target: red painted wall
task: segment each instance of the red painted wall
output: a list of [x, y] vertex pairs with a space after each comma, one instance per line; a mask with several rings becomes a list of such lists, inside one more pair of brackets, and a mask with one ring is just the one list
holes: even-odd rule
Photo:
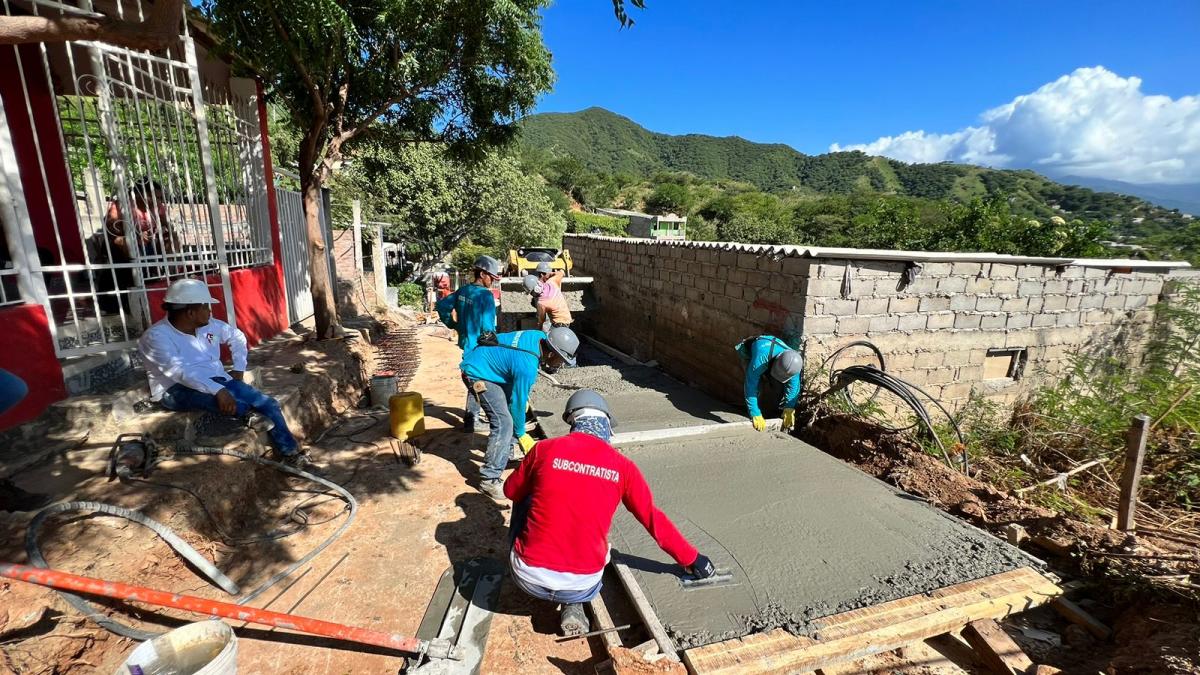
[[41, 305], [18, 305], [0, 308], [0, 325], [5, 326], [6, 342], [11, 347], [0, 350], [0, 367], [11, 372], [26, 382], [30, 391], [25, 399], [11, 410], [0, 416], [0, 429], [7, 429], [35, 418], [54, 402], [64, 399], [67, 395], [60, 365], [56, 357], [48, 321]]
[[[83, 248], [74, 205], [74, 195], [55, 121], [58, 115], [54, 94], [47, 80], [38, 45], [28, 44], [17, 47], [4, 46], [0, 51], [0, 94], [3, 98], [18, 163], [19, 174], [25, 187], [24, 194], [37, 246], [49, 254], [43, 262], [47, 264], [83, 263]], [[54, 226], [56, 222], [66, 260], [59, 259]], [[18, 65], [23, 71], [28, 91], [28, 99], [23, 91]], [[47, 200], [45, 184], [50, 185], [51, 201]], [[36, 123], [36, 130], [30, 119], [30, 111]], [[39, 144], [42, 160], [39, 165]]]

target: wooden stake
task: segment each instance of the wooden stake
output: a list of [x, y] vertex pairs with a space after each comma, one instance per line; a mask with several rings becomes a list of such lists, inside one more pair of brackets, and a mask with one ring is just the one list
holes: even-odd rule
[[1120, 497], [1117, 518], [1117, 529], [1121, 531], [1132, 531], [1135, 527], [1135, 518], [1137, 503], [1138, 484], [1141, 476], [1150, 424], [1150, 417], [1143, 414], [1135, 417], [1127, 434], [1126, 455], [1125, 465], [1120, 484]]
[[1094, 636], [1102, 640], [1107, 640], [1111, 635], [1111, 631], [1108, 627], [1077, 604], [1063, 597], [1058, 597], [1050, 603], [1051, 607], [1066, 619], [1084, 628]]

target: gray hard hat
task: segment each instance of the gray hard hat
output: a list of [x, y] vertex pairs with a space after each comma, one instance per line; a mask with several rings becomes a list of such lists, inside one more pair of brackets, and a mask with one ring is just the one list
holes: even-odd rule
[[564, 327], [554, 327], [547, 333], [547, 341], [552, 349], [563, 358], [567, 365], [574, 366], [576, 362], [576, 355], [580, 343], [578, 338], [571, 329]]
[[618, 425], [605, 399], [597, 392], [591, 389], [581, 389], [571, 395], [566, 403], [562, 419], [569, 424], [574, 413], [579, 410], [588, 408], [602, 411], [608, 418], [612, 427]]
[[477, 258], [474, 262], [473, 269], [481, 270], [497, 277], [501, 276], [502, 272], [502, 265], [500, 261], [492, 257], [484, 255]]
[[526, 275], [522, 281], [525, 290], [531, 294], [536, 295], [540, 294], [542, 290], [541, 283], [535, 275]]
[[803, 358], [798, 352], [789, 349], [781, 353], [774, 358], [771, 364], [770, 372], [772, 377], [779, 382], [786, 382], [796, 375], [802, 372], [803, 366]]
[[553, 269], [550, 262], [543, 261], [539, 262], [535, 269], [536, 274], [553, 274]]

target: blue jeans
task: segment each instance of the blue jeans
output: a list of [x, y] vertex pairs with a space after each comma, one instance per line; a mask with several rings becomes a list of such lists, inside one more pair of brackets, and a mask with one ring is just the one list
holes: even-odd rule
[[464, 376], [463, 380], [467, 390], [464, 421], [464, 428], [468, 431], [473, 431], [481, 424], [480, 413], [480, 405], [478, 400], [472, 391], [470, 382]]
[[28, 386], [24, 380], [7, 370], [0, 369], [0, 413], [3, 413], [15, 406], [26, 397], [29, 391]]
[[[571, 604], [589, 602], [601, 591], [602, 581], [598, 581], [593, 587], [581, 590], [557, 590], [525, 582], [515, 574], [509, 574], [516, 586], [528, 595], [544, 600], [565, 604]], [[510, 521], [509, 539], [510, 549], [524, 528], [526, 523], [531, 502], [531, 498], [527, 498], [513, 505]]]
[[[243, 417], [251, 411], [259, 412], [274, 424], [269, 434], [279, 453], [285, 456], [297, 454], [299, 444], [289, 430], [277, 400], [242, 382], [231, 378], [213, 377], [212, 380], [223, 385], [232, 395], [237, 403], [236, 416]], [[178, 412], [201, 411], [220, 414], [215, 395], [201, 392], [187, 387], [182, 384], [175, 384], [164, 392], [160, 402], [167, 409]]]
[[483, 466], [480, 471], [483, 480], [499, 479], [512, 456], [513, 432], [514, 423], [508, 407], [508, 398], [502, 386], [498, 384], [481, 380], [467, 379], [472, 386], [477, 382], [482, 382], [485, 387], [482, 393], [474, 393], [481, 409], [486, 413], [490, 430]]

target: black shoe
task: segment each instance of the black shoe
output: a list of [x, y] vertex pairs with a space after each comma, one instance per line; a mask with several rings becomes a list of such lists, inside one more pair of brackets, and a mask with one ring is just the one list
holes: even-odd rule
[[305, 452], [299, 452], [291, 455], [283, 456], [279, 461], [283, 464], [292, 468], [317, 475], [323, 475], [324, 467], [315, 463]]
[[260, 414], [252, 411], [245, 419], [245, 425], [249, 428], [260, 433], [265, 433], [274, 429], [275, 425], [271, 420]]
[[560, 615], [560, 626], [563, 636], [568, 637], [581, 635], [589, 631], [590, 624], [583, 606], [581, 603], [563, 604]]
[[28, 492], [18, 487], [9, 480], [0, 480], [0, 510], [10, 512], [33, 511], [49, 504], [52, 500], [49, 495]]

